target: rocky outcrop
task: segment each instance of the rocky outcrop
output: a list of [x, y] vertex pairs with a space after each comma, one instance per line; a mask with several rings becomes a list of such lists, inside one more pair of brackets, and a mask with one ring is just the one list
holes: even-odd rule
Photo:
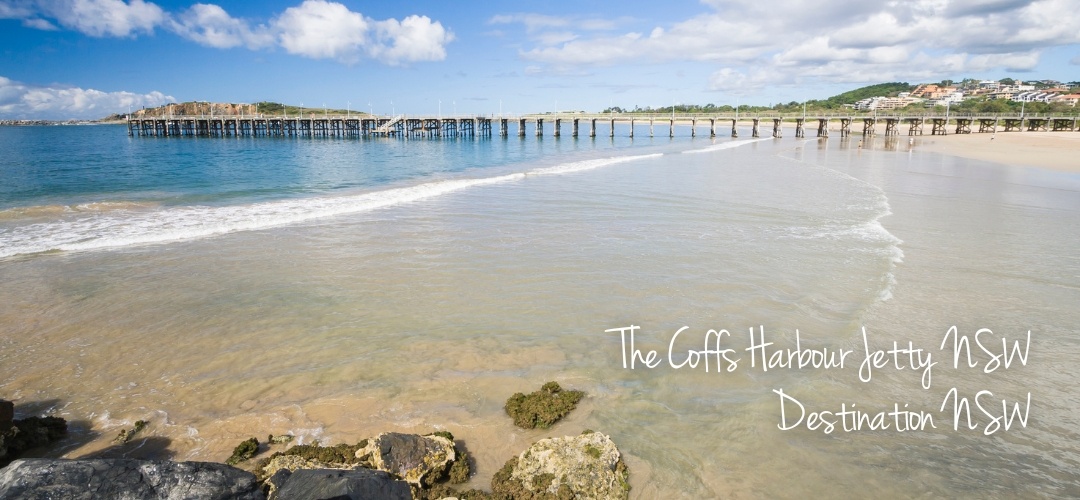
[[14, 405], [11, 401], [0, 400], [0, 467], [4, 464], [8, 455], [8, 450], [7, 437], [11, 432], [13, 427], [14, 411]]
[[557, 382], [552, 381], [543, 385], [541, 389], [530, 394], [516, 393], [509, 398], [504, 407], [505, 411], [513, 420], [515, 425], [527, 429], [538, 428], [547, 428], [569, 413], [584, 396], [584, 392], [574, 390], [564, 391]]
[[369, 440], [366, 446], [356, 451], [356, 456], [364, 467], [387, 472], [413, 485], [420, 487], [430, 486], [441, 480], [449, 473], [451, 465], [456, 461], [457, 455], [452, 437], [434, 434], [425, 436], [397, 433], [383, 433]]
[[293, 472], [283, 469], [272, 479], [275, 483], [276, 491], [272, 498], [295, 500], [344, 499], [366, 500], [370, 499], [409, 500], [413, 497], [409, 484], [404, 481], [395, 479], [387, 472], [361, 468], [352, 470], [330, 469], [301, 469]]
[[65, 437], [67, 430], [67, 424], [64, 419], [56, 417], [32, 417], [14, 420], [14, 406], [12, 402], [0, 400], [0, 468], [16, 458], [24, 451], [44, 446]]
[[156, 461], [145, 461], [129, 459], [61, 460], [49, 459], [25, 459], [16, 461], [0, 471], [0, 498], [15, 498], [27, 500], [66, 499], [178, 499], [182, 498], [255, 500], [265, 498], [253, 474], [220, 463]]
[[559, 499], [566, 498], [627, 499], [629, 494], [628, 471], [615, 444], [604, 434], [588, 431], [580, 436], [544, 439], [537, 442], [517, 457], [510, 459], [492, 480], [493, 493], [497, 498], [516, 499]]

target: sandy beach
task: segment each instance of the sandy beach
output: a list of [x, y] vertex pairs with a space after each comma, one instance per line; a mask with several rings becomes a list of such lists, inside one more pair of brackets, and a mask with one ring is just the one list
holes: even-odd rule
[[917, 147], [932, 151], [961, 157], [1011, 165], [1026, 166], [1073, 172], [1080, 172], [1080, 159], [1076, 156], [1080, 151], [1080, 132], [1014, 132], [991, 134], [971, 134], [939, 136], [923, 136], [919, 141]]

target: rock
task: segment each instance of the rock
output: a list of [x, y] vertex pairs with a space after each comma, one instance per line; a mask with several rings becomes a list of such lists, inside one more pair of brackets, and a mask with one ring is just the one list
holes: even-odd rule
[[255, 473], [261, 482], [274, 475], [278, 470], [285, 469], [289, 470], [330, 468], [341, 469], [352, 468], [358, 461], [356, 451], [367, 444], [367, 439], [355, 445], [342, 444], [328, 447], [323, 447], [318, 444], [304, 445], [298, 445], [281, 452], [276, 452], [261, 460], [255, 465]]
[[593, 432], [574, 437], [551, 438], [538, 441], [517, 457], [510, 459], [492, 479], [493, 492], [497, 498], [526, 499], [592, 498], [597, 499], [627, 499], [629, 494], [628, 471], [615, 444], [606, 435]]
[[123, 444], [129, 442], [134, 436], [145, 428], [148, 423], [142, 420], [137, 420], [132, 429], [122, 429], [114, 440], [114, 443]]
[[368, 441], [366, 446], [356, 451], [356, 456], [365, 467], [387, 472], [403, 479], [408, 483], [421, 487], [429, 486], [442, 479], [457, 457], [453, 440], [443, 435], [429, 435], [425, 436], [397, 433], [383, 433]]
[[148, 461], [126, 459], [63, 460], [59, 459], [25, 459], [16, 461], [0, 472], [0, 498], [17, 498], [27, 500], [42, 500], [59, 498], [80, 500], [104, 498], [117, 499], [166, 499], [181, 498], [254, 500], [265, 498], [253, 475], [223, 464], [196, 462]]
[[0, 400], [0, 434], [4, 434], [13, 426], [14, 414], [14, 405], [12, 401]]
[[5, 448], [5, 452], [0, 454], [0, 467], [6, 466], [8, 462], [19, 456], [22, 452], [47, 445], [64, 437], [67, 431], [67, 423], [63, 418], [51, 417], [32, 417], [13, 421], [13, 426], [7, 430], [6, 435], [0, 433], [0, 447]]
[[286, 444], [290, 442], [294, 439], [294, 436], [290, 434], [284, 435], [278, 435], [276, 436], [272, 434], [268, 436], [268, 444]]
[[280, 472], [282, 482], [271, 498], [278, 498], [291, 500], [344, 499], [364, 499], [410, 500], [412, 496], [409, 484], [403, 481], [395, 479], [386, 472], [361, 468], [352, 470], [330, 469], [302, 469], [290, 473]]
[[258, 451], [259, 444], [256, 438], [252, 437], [242, 442], [234, 448], [232, 455], [227, 459], [226, 463], [230, 465], [234, 465], [252, 458]]
[[14, 405], [11, 401], [0, 400], [0, 466], [3, 466], [5, 459], [8, 455], [7, 437], [12, 433], [14, 414]]
[[527, 429], [538, 428], [547, 428], [569, 413], [584, 396], [584, 392], [575, 390], [565, 391], [555, 382], [547, 382], [541, 389], [530, 394], [516, 393], [509, 398], [504, 407], [507, 414], [513, 418], [515, 425]]

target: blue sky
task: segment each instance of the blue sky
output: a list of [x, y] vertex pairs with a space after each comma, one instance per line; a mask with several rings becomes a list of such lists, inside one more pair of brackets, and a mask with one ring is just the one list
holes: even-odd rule
[[254, 102], [264, 100], [388, 113], [518, 113], [563, 110], [598, 111], [608, 106], [668, 106], [673, 103], [766, 104], [827, 97], [862, 85], [889, 81], [930, 82], [950, 77], [1080, 80], [1080, 16], [1074, 0], [910, 0], [885, 2], [798, 0], [712, 0], [673, 2], [616, 1], [476, 2], [419, 1], [401, 2], [303, 0], [205, 3], [138, 0], [0, 0], [0, 118], [92, 118], [172, 101]]

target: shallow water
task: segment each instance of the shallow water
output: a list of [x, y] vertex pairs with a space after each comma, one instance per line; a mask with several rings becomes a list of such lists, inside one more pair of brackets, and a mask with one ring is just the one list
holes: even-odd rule
[[[636, 140], [324, 141], [127, 139], [118, 127], [73, 130], [4, 129], [0, 139], [22, 148], [2, 163], [6, 181], [0, 199], [0, 326], [0, 392], [26, 413], [47, 411], [77, 422], [58, 455], [78, 457], [107, 448], [118, 430], [144, 418], [154, 439], [121, 454], [222, 461], [241, 438], [292, 432], [305, 441], [350, 442], [382, 431], [450, 429], [478, 459], [472, 486], [484, 488], [500, 465], [538, 438], [593, 429], [610, 434], [628, 458], [634, 497], [835, 496], [853, 491], [886, 496], [1076, 496], [1080, 489], [1072, 365], [1080, 349], [1078, 339], [1080, 178], [1074, 175], [1004, 167], [930, 154], [880, 140], [859, 149], [853, 141], [782, 140]], [[909, 432], [780, 430], [780, 389], [814, 411], [839, 411], [842, 403], [872, 413], [900, 407], [931, 413], [937, 428]], [[548, 379], [589, 393], [579, 410], [550, 430], [514, 429], [501, 408], [510, 393], [535, 389]], [[952, 325], [969, 338], [985, 327], [984, 344], [1032, 338], [1027, 362], [989, 373], [952, 366], [951, 348], [938, 348]], [[994, 392], [981, 401], [1032, 399], [1027, 425], [983, 436], [988, 419], [972, 405], [976, 430], [952, 429], [952, 412], [938, 410], [952, 387], [971, 400], [980, 389]], [[750, 328], [763, 328], [771, 350], [804, 347], [853, 350], [842, 370], [750, 367]], [[879, 367], [868, 382], [859, 381], [865, 327], [871, 349], [911, 345], [933, 354], [932, 386], [921, 388], [921, 370]], [[685, 325], [674, 345], [676, 363], [704, 345], [709, 328], [731, 332], [719, 342], [741, 360], [731, 372], [668, 365], [669, 341]], [[625, 369], [619, 333], [605, 331], [634, 325], [638, 349], [659, 351], [660, 365]], [[70, 145], [48, 154], [34, 140]], [[990, 358], [973, 344], [973, 357], [983, 366]]]

